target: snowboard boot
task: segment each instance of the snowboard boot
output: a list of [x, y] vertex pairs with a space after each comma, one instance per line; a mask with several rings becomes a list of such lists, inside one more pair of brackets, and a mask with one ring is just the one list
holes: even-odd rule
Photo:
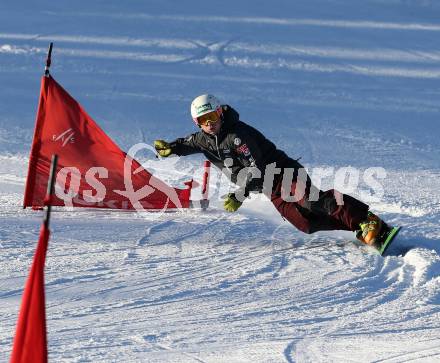
[[386, 235], [389, 228], [380, 218], [371, 212], [368, 212], [367, 220], [359, 224], [360, 230], [357, 231], [356, 236], [360, 241], [375, 248], [379, 250], [382, 243], [382, 236]]

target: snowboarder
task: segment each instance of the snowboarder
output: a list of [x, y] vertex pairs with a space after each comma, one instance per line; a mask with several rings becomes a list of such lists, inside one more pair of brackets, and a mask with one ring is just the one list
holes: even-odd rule
[[[251, 192], [264, 192], [282, 216], [301, 231], [308, 234], [323, 230], [347, 230], [356, 232], [357, 238], [364, 243], [374, 247], [381, 252], [382, 245], [392, 229], [376, 215], [369, 211], [368, 205], [348, 195], [332, 190], [322, 191], [313, 185], [303, 166], [296, 160], [289, 157], [256, 129], [239, 120], [239, 114], [230, 105], [224, 105], [213, 95], [205, 94], [195, 98], [191, 104], [191, 115], [195, 123], [201, 130], [184, 138], [179, 138], [174, 141], [155, 140], [154, 145], [159, 155], [165, 157], [175, 154], [181, 156], [197, 153], [202, 153], [216, 166], [229, 175], [231, 181], [240, 186], [238, 190], [227, 195], [224, 205], [226, 211], [235, 212]], [[274, 175], [269, 187], [262, 176], [270, 165], [275, 165], [280, 172]], [[283, 182], [283, 177], [289, 169], [291, 174], [288, 185]], [[261, 177], [254, 177], [255, 173], [246, 170], [261, 170]], [[296, 196], [293, 201], [285, 196]]]

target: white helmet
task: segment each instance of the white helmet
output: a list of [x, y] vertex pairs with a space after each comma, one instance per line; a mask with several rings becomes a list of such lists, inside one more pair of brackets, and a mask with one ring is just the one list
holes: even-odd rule
[[197, 97], [192, 101], [191, 106], [191, 115], [193, 120], [197, 125], [197, 118], [206, 114], [213, 111], [217, 111], [220, 117], [222, 113], [222, 109], [220, 101], [214, 96], [210, 94], [205, 94]]

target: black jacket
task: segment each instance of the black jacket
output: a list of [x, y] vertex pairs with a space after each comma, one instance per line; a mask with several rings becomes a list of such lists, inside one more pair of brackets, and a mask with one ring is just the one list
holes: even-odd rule
[[[244, 194], [247, 197], [250, 191], [262, 192], [264, 174], [267, 165], [275, 162], [277, 167], [283, 167], [293, 160], [288, 157], [283, 151], [277, 149], [275, 145], [260, 132], [254, 128], [239, 120], [239, 116], [238, 112], [228, 105], [223, 106], [223, 120], [220, 132], [214, 136], [201, 131], [190, 135], [185, 138], [180, 138], [171, 143], [172, 152], [180, 156], [188, 155], [196, 153], [203, 153], [207, 159], [224, 172], [230, 179], [234, 183], [245, 189]], [[261, 171], [261, 178], [252, 178], [252, 174], [251, 170], [255, 167]], [[242, 173], [239, 172], [246, 168]]]

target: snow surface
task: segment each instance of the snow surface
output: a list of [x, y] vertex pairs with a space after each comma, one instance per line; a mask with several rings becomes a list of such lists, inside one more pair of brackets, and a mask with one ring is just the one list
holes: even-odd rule
[[[267, 199], [255, 197], [233, 215], [221, 210], [220, 192], [212, 193], [213, 205], [207, 212], [196, 211], [139, 214], [113, 211], [55, 210], [46, 268], [49, 359], [54, 362], [440, 362], [440, 149], [438, 116], [440, 105], [440, 3], [433, 0], [223, 1], [219, 3], [200, 1], [2, 1], [0, 6], [0, 218], [0, 362], [9, 359], [22, 290], [35, 249], [42, 214], [21, 208], [42, 70], [49, 41], [55, 41], [52, 75], [74, 96], [109, 135], [126, 151], [137, 142], [151, 143], [156, 138], [172, 139], [195, 131], [189, 116], [189, 103], [194, 96], [209, 91], [238, 109], [243, 119], [258, 128], [292, 157], [301, 157], [308, 169], [354, 167], [363, 173], [368, 167], [385, 168], [382, 196], [372, 195], [364, 182], [350, 194], [368, 199], [372, 209], [390, 223], [403, 226], [394, 255], [385, 258], [369, 253], [352, 242], [353, 234], [339, 232], [304, 235], [282, 220]], [[157, 175], [176, 186], [198, 172], [202, 156], [158, 161], [151, 155], [143, 155], [143, 162]], [[398, 253], [411, 248], [403, 258]], [[212, 187], [219, 179], [214, 174]]]

